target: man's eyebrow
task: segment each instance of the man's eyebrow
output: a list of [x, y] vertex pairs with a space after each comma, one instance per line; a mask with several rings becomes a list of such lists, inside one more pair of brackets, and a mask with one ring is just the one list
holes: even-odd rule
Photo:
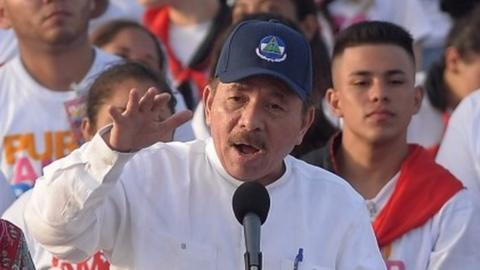
[[279, 99], [283, 101], [284, 100], [285, 100], [289, 92], [287, 92], [279, 90], [280, 91], [276, 91], [272, 92], [272, 96]]
[[392, 69], [394, 70], [389, 70], [386, 72], [384, 73], [388, 76], [397, 75], [403, 75], [407, 74], [402, 70], [398, 69]]
[[235, 83], [231, 83], [231, 86], [233, 87], [230, 87], [226, 90], [231, 91], [239, 91], [248, 89], [248, 86], [242, 83], [234, 82]]
[[357, 70], [359, 71], [354, 71], [349, 74], [349, 76], [370, 76], [374, 73], [373, 72], [364, 70]]
[[[406, 73], [406, 72], [400, 69], [391, 69], [393, 70], [388, 70], [384, 72], [382, 72], [382, 75], [392, 76], [393, 75], [405, 75]], [[370, 76], [374, 74], [375, 73], [371, 71], [361, 70], [357, 70], [359, 71], [354, 71], [349, 74], [349, 76]]]

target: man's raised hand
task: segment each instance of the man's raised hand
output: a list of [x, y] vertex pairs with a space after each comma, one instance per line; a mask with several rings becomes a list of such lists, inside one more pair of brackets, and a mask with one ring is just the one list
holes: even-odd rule
[[122, 152], [127, 152], [139, 150], [160, 141], [166, 141], [170, 140], [171, 135], [178, 126], [191, 119], [192, 115], [192, 111], [182, 111], [170, 116], [169, 113], [168, 102], [171, 97], [169, 93], [163, 93], [159, 94], [154, 88], [150, 88], [141, 98], [136, 88], [130, 91], [129, 98], [125, 111], [121, 112], [118, 108], [110, 107], [109, 112], [113, 120], [113, 126], [109, 134], [104, 135], [108, 145], [114, 150]]

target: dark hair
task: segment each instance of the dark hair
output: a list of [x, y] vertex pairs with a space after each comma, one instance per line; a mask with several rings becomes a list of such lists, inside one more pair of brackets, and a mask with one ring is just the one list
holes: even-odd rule
[[158, 66], [163, 74], [166, 68], [166, 58], [161, 46], [161, 44], [157, 37], [146, 28], [137, 22], [123, 19], [116, 19], [118, 20], [113, 20], [106, 23], [97, 28], [90, 36], [90, 40], [92, 44], [98, 47], [102, 47], [107, 44], [111, 42], [122, 30], [129, 28], [133, 28], [142, 31], [150, 37], [154, 43], [156, 52], [158, 56], [159, 60]]
[[295, 5], [296, 9], [296, 14], [297, 18], [299, 21], [303, 21], [308, 15], [315, 15], [316, 17], [316, 11], [317, 13], [316, 6], [314, 0], [289, 0]]
[[415, 63], [415, 59], [413, 47], [413, 38], [408, 32], [401, 27], [392, 23], [380, 21], [366, 21], [351, 26], [339, 32], [339, 33], [336, 39], [333, 51], [333, 59], [342, 54], [347, 48], [371, 44], [383, 44], [394, 45], [402, 48], [411, 58], [414, 64]]
[[451, 18], [455, 20], [465, 17], [475, 8], [480, 1], [478, 0], [440, 0], [440, 10], [450, 15]]
[[165, 78], [144, 65], [131, 61], [125, 62], [111, 66], [100, 74], [94, 81], [89, 90], [87, 97], [87, 103], [86, 114], [89, 120], [94, 124], [96, 123], [99, 109], [109, 98], [111, 98], [115, 90], [115, 86], [125, 81], [130, 79], [149, 82], [161, 92], [165, 92], [170, 94], [171, 98], [169, 102], [169, 108], [173, 114], [175, 111], [176, 100], [172, 93], [172, 91]]
[[[445, 47], [454, 47], [458, 52], [461, 58], [466, 62], [470, 62], [473, 56], [480, 55], [480, 6], [477, 6], [470, 15], [456, 21], [449, 33], [446, 40]], [[434, 62], [428, 71], [424, 87], [428, 97], [433, 107], [443, 112], [447, 110], [448, 108], [447, 94], [450, 90], [445, 82], [443, 77], [446, 65], [444, 56], [442, 57], [435, 62]]]

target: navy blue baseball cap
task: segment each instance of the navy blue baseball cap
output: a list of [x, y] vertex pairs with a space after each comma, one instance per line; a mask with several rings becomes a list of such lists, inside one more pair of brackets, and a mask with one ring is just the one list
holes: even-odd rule
[[222, 48], [219, 59], [216, 66], [215, 75], [221, 82], [226, 83], [236, 82], [251, 76], [260, 75], [266, 75], [274, 77], [282, 81], [299, 96], [302, 101], [306, 102], [312, 91], [312, 60], [309, 44], [302, 34], [278, 21], [273, 20], [267, 21], [249, 20], [241, 23], [232, 30]]

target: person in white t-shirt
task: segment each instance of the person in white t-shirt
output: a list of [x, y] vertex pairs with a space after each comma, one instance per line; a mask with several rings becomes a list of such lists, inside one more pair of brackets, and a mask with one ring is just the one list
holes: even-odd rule
[[333, 110], [343, 121], [343, 130], [323, 149], [310, 153], [304, 160], [327, 169], [346, 179], [364, 198], [369, 211], [379, 246], [389, 269], [414, 269], [418, 270], [437, 269], [456, 269], [475, 270], [480, 264], [480, 253], [475, 249], [480, 243], [480, 210], [470, 191], [464, 189], [462, 183], [445, 169], [436, 163], [428, 151], [420, 146], [406, 143], [407, 127], [413, 114], [418, 111], [422, 98], [422, 90], [415, 86], [415, 62], [412, 37], [402, 27], [386, 22], [363, 22], [352, 26], [339, 33], [333, 52], [332, 70], [334, 88], [327, 90], [327, 99]]
[[241, 226], [235, 218], [231, 205], [233, 193], [241, 183], [256, 181], [268, 189], [272, 206], [263, 226], [261, 242], [264, 269], [292, 269], [297, 266], [306, 269], [385, 269], [363, 202], [348, 184], [332, 174], [287, 155], [299, 143], [313, 120], [314, 112], [309, 96], [312, 88], [312, 66], [308, 44], [301, 34], [279, 22], [251, 20], [241, 23], [230, 34], [222, 49], [214, 77], [204, 91], [203, 100], [206, 107], [207, 124], [211, 127], [212, 139], [204, 141], [162, 143], [162, 138], [174, 128], [191, 117], [190, 111], [177, 113], [164, 121], [158, 120], [157, 114], [164, 97], [151, 91], [142, 96], [132, 89], [125, 111], [109, 109], [114, 124], [100, 130], [91, 141], [61, 160], [54, 162], [45, 169], [45, 175], [38, 180], [25, 211], [25, 219], [28, 229], [43, 246], [56, 255], [79, 261], [98, 249], [102, 249], [115, 267], [127, 269], [243, 269], [244, 239]]
[[[161, 76], [167, 76], [166, 56], [164, 54], [159, 41], [148, 29], [136, 22], [127, 20], [113, 20], [99, 27], [90, 34], [90, 41], [96, 46], [107, 52], [114, 54], [132, 61], [136, 61], [144, 64], [160, 73]], [[194, 136], [192, 128], [191, 120], [176, 129], [174, 137], [175, 141], [186, 141], [193, 140]], [[186, 109], [185, 102], [182, 95], [175, 89], [173, 89], [173, 94], [176, 100], [175, 111], [182, 111]]]
[[[167, 82], [148, 68], [137, 63], [122, 63], [109, 68], [97, 77], [91, 87], [88, 94], [86, 110], [87, 114], [82, 123], [82, 135], [87, 142], [93, 137], [98, 130], [112, 122], [108, 112], [109, 107], [121, 108], [125, 108], [128, 100], [130, 89], [135, 88], [139, 90], [141, 94], [145, 93], [149, 88], [154, 87], [160, 92], [172, 93]], [[98, 252], [90, 258], [77, 263], [73, 263], [66, 260], [62, 260], [54, 256], [43, 248], [32, 236], [25, 225], [23, 215], [26, 204], [31, 195], [31, 190], [29, 190], [13, 203], [11, 207], [4, 213], [2, 218], [9, 221], [20, 228], [24, 233], [32, 258], [37, 270], [58, 269], [65, 269], [80, 270], [84, 269], [97, 270], [105, 270], [109, 269], [108, 261], [102, 252]], [[174, 105], [171, 101], [175, 99], [171, 99], [164, 105], [165, 109], [159, 117], [163, 119], [173, 115]], [[171, 141], [173, 134], [168, 134], [164, 141]]]
[[119, 61], [117, 57], [104, 53], [90, 45], [88, 39], [88, 21], [96, 9], [94, 0], [84, 1], [52, 2], [24, 0], [20, 1], [4, 0], [0, 2], [0, 20], [2, 24], [13, 28], [18, 39], [19, 54], [0, 68], [0, 106], [2, 110], [0, 117], [0, 168], [14, 188], [17, 195], [31, 187], [45, 165], [69, 153], [78, 146], [74, 131], [80, 122], [82, 108], [78, 98], [85, 94], [93, 78], [109, 63]]
[[471, 190], [480, 202], [480, 90], [476, 92], [466, 97], [455, 110], [452, 115], [443, 140], [440, 147], [436, 160], [438, 163], [444, 166], [463, 182], [467, 188]]

